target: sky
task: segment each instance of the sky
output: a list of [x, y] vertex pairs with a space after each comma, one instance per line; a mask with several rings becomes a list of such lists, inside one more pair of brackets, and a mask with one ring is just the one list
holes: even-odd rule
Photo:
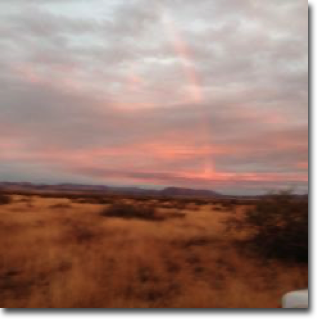
[[0, 5], [0, 181], [24, 181], [49, 184], [66, 183], [99, 184], [153, 188], [172, 186], [208, 189], [234, 194], [255, 194], [273, 190], [290, 189], [303, 193], [308, 191], [308, 2], [300, 0], [66, 0], [1, 0]]

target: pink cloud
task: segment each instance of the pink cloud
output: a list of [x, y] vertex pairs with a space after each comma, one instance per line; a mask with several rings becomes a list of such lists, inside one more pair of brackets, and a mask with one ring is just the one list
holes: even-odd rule
[[[228, 186], [246, 183], [251, 184], [260, 184], [287, 183], [291, 182], [304, 183], [308, 181], [307, 173], [289, 172], [225, 172], [214, 167], [216, 158], [229, 156], [239, 157], [254, 149], [242, 146], [216, 145], [209, 146], [181, 145], [173, 143], [155, 141], [114, 147], [101, 147], [73, 150], [64, 148], [45, 146], [41, 148], [30, 150], [29, 146], [24, 147], [22, 143], [16, 142], [0, 143], [2, 151], [1, 159], [9, 161], [23, 161], [29, 163], [40, 163], [59, 167], [62, 170], [68, 171], [73, 174], [79, 174], [90, 177], [98, 181], [120, 181], [138, 184], [170, 185], [174, 184], [184, 186], [194, 186], [214, 187], [218, 184]], [[179, 162], [193, 159], [200, 162], [200, 168], [186, 167]], [[290, 139], [286, 140], [281, 138], [279, 148], [284, 149], [293, 145]], [[303, 170], [308, 167], [306, 163], [298, 162], [297, 167]], [[182, 167], [165, 167], [174, 164]]]

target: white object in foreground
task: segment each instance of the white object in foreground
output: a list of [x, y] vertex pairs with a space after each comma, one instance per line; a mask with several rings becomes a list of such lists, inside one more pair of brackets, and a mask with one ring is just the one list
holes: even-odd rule
[[288, 293], [283, 296], [282, 301], [282, 307], [285, 308], [308, 308], [308, 289], [304, 290], [294, 291]]

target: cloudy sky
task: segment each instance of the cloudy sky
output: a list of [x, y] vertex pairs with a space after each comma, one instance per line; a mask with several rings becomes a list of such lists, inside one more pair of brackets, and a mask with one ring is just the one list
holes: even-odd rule
[[94, 184], [129, 185], [148, 187], [180, 186], [211, 189], [227, 193], [245, 194], [290, 187], [302, 192], [308, 189], [308, 3], [302, 0], [46, 0], [1, 0], [0, 5], [0, 181], [24, 181], [52, 183], [70, 182]]

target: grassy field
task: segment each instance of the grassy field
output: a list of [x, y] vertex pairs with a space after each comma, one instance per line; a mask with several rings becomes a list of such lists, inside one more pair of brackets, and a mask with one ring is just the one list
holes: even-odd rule
[[242, 219], [252, 205], [245, 202], [196, 200], [119, 197], [86, 197], [55, 195], [11, 195], [9, 200], [0, 204], [0, 306], [10, 308], [182, 308], [274, 308], [279, 306], [282, 295], [288, 291], [308, 287], [308, 264], [262, 258], [243, 249], [240, 240], [247, 237], [247, 230], [227, 231], [225, 226], [231, 218]]

